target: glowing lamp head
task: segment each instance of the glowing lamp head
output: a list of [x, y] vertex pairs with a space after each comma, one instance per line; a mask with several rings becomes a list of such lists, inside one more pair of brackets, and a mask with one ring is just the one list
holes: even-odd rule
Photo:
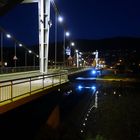
[[71, 42], [71, 46], [75, 46], [75, 43], [73, 42]]
[[68, 37], [71, 35], [69, 34], [71, 33], [67, 32], [64, 34]]
[[32, 53], [32, 51], [30, 50], [27, 52]]
[[19, 46], [22, 47], [23, 46], [20, 42]]
[[63, 22], [63, 18], [64, 17], [60, 16], [59, 15], [58, 20], [61, 24]]
[[8, 38], [11, 38], [11, 35], [10, 34], [6, 34], [7, 39]]

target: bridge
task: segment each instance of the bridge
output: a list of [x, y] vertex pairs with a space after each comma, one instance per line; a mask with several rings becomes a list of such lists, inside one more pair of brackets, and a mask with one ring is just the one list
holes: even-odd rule
[[[29, 49], [26, 45], [20, 41], [19, 41], [13, 36], [4, 29], [2, 27], [0, 28], [1, 36], [1, 63], [0, 74], [1, 72], [0, 79], [0, 113], [3, 113], [25, 103], [44, 95], [48, 91], [54, 88], [62, 85], [68, 82], [68, 75], [85, 70], [87, 70], [86, 65], [80, 65], [79, 62], [79, 57], [77, 49], [75, 54], [76, 58], [75, 62], [69, 66], [69, 69], [66, 65], [66, 61], [65, 60], [66, 55], [65, 42], [66, 36], [69, 36], [69, 32], [67, 32], [67, 29], [64, 23], [64, 31], [63, 54], [63, 63], [62, 61], [63, 67], [62, 65], [57, 68], [56, 69], [57, 57], [56, 51], [57, 49], [57, 35], [55, 35], [55, 63], [54, 68], [50, 68], [48, 64], [49, 62], [48, 58], [49, 48], [49, 32], [51, 27], [50, 12], [50, 5], [52, 4], [55, 10], [57, 19], [61, 22], [63, 21], [59, 14], [59, 12], [57, 6], [53, 0], [19, 0], [15, 0], [11, 2], [10, 0], [5, 0], [7, 1], [1, 1], [0, 4], [0, 8], [1, 14], [4, 14], [16, 5], [16, 4], [21, 3], [29, 3], [34, 2], [38, 3], [38, 7], [39, 31], [39, 54], [35, 53], [34, 51]], [[4, 37], [5, 36], [9, 39], [13, 40], [15, 44], [14, 49], [14, 56], [13, 58], [15, 62], [14, 67], [9, 68], [5, 67], [3, 65], [7, 66], [6, 62], [4, 62], [4, 56], [3, 58], [4, 53], [3, 50], [4, 42], [3, 44]], [[27, 57], [27, 52], [34, 55], [34, 67], [27, 70], [27, 58], [25, 58], [25, 66], [21, 67], [17, 67], [17, 62], [16, 64], [17, 58], [17, 47], [21, 47], [25, 49], [26, 53], [25, 57]], [[40, 59], [39, 60], [39, 66], [35, 66], [35, 57]], [[75, 46], [74, 42], [71, 42], [71, 46]], [[72, 58], [70, 53], [68, 56]], [[54, 32], [57, 34], [57, 31]], [[57, 26], [55, 29], [57, 30]]]

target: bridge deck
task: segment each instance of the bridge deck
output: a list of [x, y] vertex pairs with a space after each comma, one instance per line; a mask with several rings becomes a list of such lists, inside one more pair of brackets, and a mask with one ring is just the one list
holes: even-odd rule
[[[51, 70], [52, 71], [48, 74], [40, 74], [39, 71], [21, 72], [20, 73], [6, 74], [0, 75], [0, 113], [3, 112], [5, 112], [5, 109], [7, 105], [11, 108], [11, 104], [13, 104], [16, 102], [20, 102], [20, 103], [17, 104], [23, 104], [22, 102], [24, 102], [23, 100], [21, 101], [19, 100], [24, 99], [29, 97], [33, 98], [32, 97], [34, 98], [34, 94], [37, 98], [37, 96], [41, 96], [42, 91], [50, 89], [53, 87], [60, 85], [64, 83], [68, 82], [68, 75], [79, 72], [87, 70], [88, 69], [80, 69], [80, 70], [68, 72], [69, 71], [60, 71], [56, 73], [51, 73], [55, 71]], [[4, 106], [4, 110], [3, 108]]]
[[[67, 72], [63, 72], [51, 74], [44, 74], [42, 75], [38, 72], [31, 72], [29, 73], [19, 73], [15, 75], [16, 74], [11, 74], [1, 75], [0, 78], [0, 107], [4, 105], [15, 101], [28, 96], [33, 96], [31, 95], [36, 94], [51, 87], [53, 87], [59, 85], [68, 81], [68, 74]], [[18, 79], [15, 79], [16, 78]]]

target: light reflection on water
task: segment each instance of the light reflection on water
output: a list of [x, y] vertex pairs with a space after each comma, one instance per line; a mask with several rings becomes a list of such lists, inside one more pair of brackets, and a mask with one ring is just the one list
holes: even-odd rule
[[[140, 89], [139, 84], [132, 83], [114, 82], [96, 82], [92, 80], [80, 80], [78, 79], [74, 84], [73, 89], [75, 93], [76, 94], [80, 94], [91, 95], [91, 98], [89, 106], [88, 106], [80, 123], [79, 130], [80, 136], [84, 139], [90, 138], [89, 137], [89, 133], [91, 139], [97, 139], [95, 138], [99, 137], [102, 139], [110, 140], [122, 140], [127, 139], [136, 140], [140, 139]], [[89, 101], [85, 102], [85, 106], [89, 103], [87, 102]], [[95, 87], [94, 90], [92, 90], [93, 85]], [[75, 131], [74, 127], [72, 131]]]
[[[97, 105], [96, 114], [95, 112], [93, 113], [88, 121], [87, 127], [88, 131], [87, 132], [86, 131], [84, 136], [89, 134], [89, 133], [94, 135], [90, 136], [94, 139], [98, 136], [99, 136], [103, 139], [120, 140], [128, 139], [127, 140], [131, 139], [135, 140], [140, 139], [140, 88], [138, 84], [128, 83], [105, 83], [101, 84], [98, 90], [99, 92], [97, 97], [95, 94], [95, 105]], [[95, 122], [96, 119], [96, 124]]]

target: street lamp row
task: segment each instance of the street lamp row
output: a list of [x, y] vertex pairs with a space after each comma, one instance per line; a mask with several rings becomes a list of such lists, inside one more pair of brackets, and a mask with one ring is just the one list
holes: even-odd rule
[[13, 58], [15, 61], [15, 68], [16, 66], [16, 62], [17, 58], [16, 54], [16, 50], [17, 44], [20, 48], [21, 47], [25, 48], [28, 52], [29, 53], [31, 53], [34, 54], [38, 59], [39, 55], [38, 55], [34, 52], [26, 47], [24, 46], [26, 45], [24, 45], [15, 39], [11, 34], [7, 33], [6, 32], [4, 29], [0, 28], [0, 32], [1, 34], [0, 35], [1, 39], [0, 37], [1, 43], [0, 43], [1, 57], [1, 66], [3, 66], [3, 45], [4, 33], [6, 37], [6, 38], [11, 39], [13, 39], [15, 42], [15, 47], [14, 45], [15, 49], [15, 53]]

